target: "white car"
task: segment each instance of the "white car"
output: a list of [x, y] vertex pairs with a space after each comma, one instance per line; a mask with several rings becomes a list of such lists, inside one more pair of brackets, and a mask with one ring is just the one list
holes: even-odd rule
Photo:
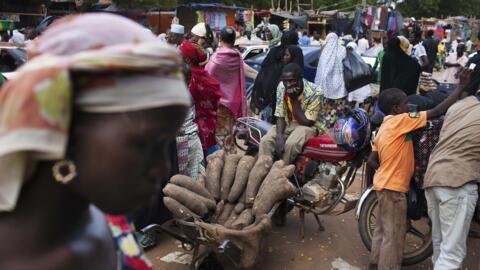
[[241, 45], [238, 47], [242, 55], [242, 58], [245, 60], [253, 57], [260, 54], [265, 53], [269, 51], [269, 49], [267, 45]]

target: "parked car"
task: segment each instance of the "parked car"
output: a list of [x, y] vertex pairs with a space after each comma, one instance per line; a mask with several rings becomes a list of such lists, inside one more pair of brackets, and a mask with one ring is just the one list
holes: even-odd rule
[[242, 58], [245, 60], [249, 59], [253, 57], [263, 53], [267, 53], [269, 49], [267, 45], [241, 45], [237, 47], [242, 54]]
[[[302, 50], [304, 57], [304, 77], [309, 81], [314, 82], [321, 50], [321, 46], [299, 46]], [[261, 65], [267, 54], [267, 52], [260, 54], [244, 61], [244, 62], [258, 71], [261, 69]], [[373, 67], [375, 62], [376, 56], [371, 58], [370, 53], [362, 55], [362, 58], [365, 62]]]
[[378, 55], [383, 49], [382, 47], [378, 46], [373, 46], [366, 50], [361, 56], [364, 61], [372, 67], [374, 66], [376, 59]]
[[4, 73], [8, 73], [13, 72], [17, 69], [27, 61], [27, 54], [25, 50], [21, 47], [16, 46], [10, 43], [0, 42], [0, 72]]

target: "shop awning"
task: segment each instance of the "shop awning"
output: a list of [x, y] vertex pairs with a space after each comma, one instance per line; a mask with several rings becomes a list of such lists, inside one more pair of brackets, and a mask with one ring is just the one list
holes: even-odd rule
[[290, 20], [299, 26], [303, 28], [307, 28], [308, 27], [307, 23], [308, 19], [308, 16], [307, 15], [301, 16], [296, 16], [286, 13], [272, 13], [272, 15], [284, 18]]

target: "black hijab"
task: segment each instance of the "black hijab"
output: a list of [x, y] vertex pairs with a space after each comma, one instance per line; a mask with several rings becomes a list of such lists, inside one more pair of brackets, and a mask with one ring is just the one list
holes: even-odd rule
[[295, 63], [301, 67], [302, 77], [304, 72], [303, 66], [304, 68], [304, 58], [303, 53], [300, 47], [296, 45], [288, 45], [286, 49], [290, 53], [291, 57], [291, 63]]
[[[274, 114], [276, 99], [276, 93], [283, 67], [284, 66], [282, 60], [287, 46], [292, 45], [298, 45], [298, 33], [294, 31], [288, 31], [283, 34], [280, 45], [270, 49], [266, 57], [262, 63], [261, 69], [254, 84], [252, 98], [251, 107], [262, 111], [266, 106], [270, 106], [272, 109], [272, 115]], [[301, 65], [303, 68], [303, 61]]]
[[419, 78], [421, 71], [420, 65], [416, 62], [401, 49], [400, 44], [400, 40], [396, 37], [389, 40], [382, 64], [380, 90], [381, 91], [391, 88], [397, 88], [403, 90], [408, 95], [416, 94]]

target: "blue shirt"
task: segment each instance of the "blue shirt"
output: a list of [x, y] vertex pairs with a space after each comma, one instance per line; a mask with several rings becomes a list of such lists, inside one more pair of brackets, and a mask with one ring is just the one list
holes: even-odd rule
[[311, 42], [309, 37], [307, 36], [302, 36], [299, 41], [300, 45], [307, 46], [305, 45], [310, 45], [310, 41]]

